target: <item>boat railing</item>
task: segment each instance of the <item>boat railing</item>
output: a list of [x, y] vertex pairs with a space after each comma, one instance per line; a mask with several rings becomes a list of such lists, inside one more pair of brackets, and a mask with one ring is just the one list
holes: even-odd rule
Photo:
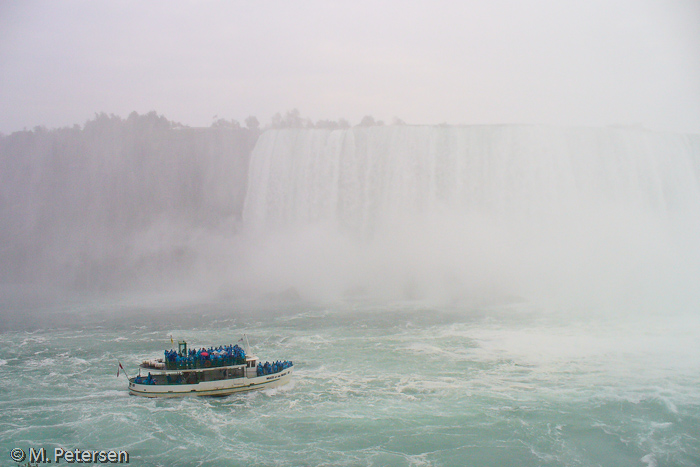
[[197, 384], [203, 382], [218, 381], [243, 378], [245, 376], [243, 367], [237, 368], [209, 369], [212, 371], [192, 371], [184, 370], [180, 372], [164, 374], [162, 373], [153, 373], [149, 372], [147, 376], [143, 375], [138, 375], [131, 381], [136, 384], [147, 385], [168, 385]]
[[263, 363], [259, 363], [256, 369], [257, 376], [261, 376], [273, 374], [278, 373], [284, 370], [293, 366], [293, 361], [276, 361], [272, 363], [268, 362]]
[[185, 358], [179, 361], [165, 361], [165, 369], [170, 370], [183, 370], [204, 369], [224, 367], [240, 365], [245, 365], [246, 362], [245, 357], [233, 357], [223, 356], [225, 357], [205, 358]]

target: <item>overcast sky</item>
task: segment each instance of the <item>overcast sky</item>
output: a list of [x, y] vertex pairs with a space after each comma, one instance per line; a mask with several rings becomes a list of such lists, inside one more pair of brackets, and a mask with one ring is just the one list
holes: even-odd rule
[[617, 0], [361, 1], [124, 1], [0, 1], [0, 132], [6, 133], [43, 124], [50, 128], [83, 123], [99, 111], [125, 116], [134, 110], [140, 113], [154, 110], [170, 119], [194, 126], [209, 126], [215, 117], [242, 120], [252, 114], [265, 124], [273, 114], [295, 108], [311, 120], [346, 118], [355, 125], [366, 114], [389, 121], [395, 116], [414, 124], [534, 123], [568, 125], [640, 124], [655, 130], [700, 133], [700, 0]]

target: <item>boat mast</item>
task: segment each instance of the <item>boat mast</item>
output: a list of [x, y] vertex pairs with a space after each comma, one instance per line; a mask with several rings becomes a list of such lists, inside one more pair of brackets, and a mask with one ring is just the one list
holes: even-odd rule
[[250, 353], [250, 346], [248, 341], [247, 334], [244, 334], [245, 344], [246, 342], [246, 347], [245, 351], [246, 355], [249, 355]]

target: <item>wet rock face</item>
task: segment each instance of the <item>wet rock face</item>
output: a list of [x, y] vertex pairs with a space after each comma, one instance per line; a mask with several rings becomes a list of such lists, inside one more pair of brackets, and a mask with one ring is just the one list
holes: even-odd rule
[[151, 277], [156, 283], [176, 279], [193, 267], [199, 255], [193, 232], [231, 235], [237, 221], [241, 216], [246, 189], [249, 155], [259, 134], [258, 130], [234, 128], [182, 128], [152, 113], [122, 119], [115, 116], [99, 115], [84, 126], [49, 131], [44, 129], [16, 133], [0, 138], [0, 221], [3, 227], [0, 237], [6, 248], [0, 255], [5, 266], [0, 272], [0, 281], [21, 283], [44, 282], [80, 289], [110, 290], [137, 285], [145, 277]]

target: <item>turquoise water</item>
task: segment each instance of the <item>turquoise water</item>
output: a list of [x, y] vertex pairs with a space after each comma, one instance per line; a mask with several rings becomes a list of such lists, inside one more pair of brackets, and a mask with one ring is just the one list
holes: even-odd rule
[[[14, 465], [8, 454], [14, 448], [120, 449], [129, 451], [132, 465], [193, 466], [249, 465], [446, 466], [700, 466], [700, 352], [698, 319], [691, 316], [631, 315], [547, 313], [522, 305], [473, 308], [419, 306], [414, 303], [259, 306], [236, 304], [143, 305], [75, 303], [67, 305], [42, 304], [40, 328], [18, 324], [19, 317], [0, 336], [0, 465]], [[264, 360], [292, 359], [295, 364], [294, 381], [285, 387], [221, 398], [195, 398], [152, 400], [127, 395], [126, 378], [116, 376], [118, 358], [131, 375], [141, 360], [162, 355], [163, 348], [170, 348], [170, 335], [196, 345], [235, 343], [245, 332], [255, 353]]]

